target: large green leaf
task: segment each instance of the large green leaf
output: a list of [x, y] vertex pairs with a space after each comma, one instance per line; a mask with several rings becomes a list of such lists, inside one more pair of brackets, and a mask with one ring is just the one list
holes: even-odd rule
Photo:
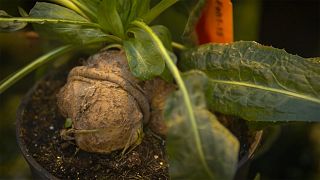
[[296, 55], [292, 55], [282, 50], [266, 46], [253, 42], [236, 42], [231, 44], [209, 44], [185, 51], [181, 57], [180, 66], [182, 70], [197, 69], [205, 71], [210, 78], [210, 88], [207, 93], [208, 97], [208, 104], [215, 110], [227, 114], [237, 115], [247, 120], [256, 121], [320, 121], [320, 63], [318, 58], [306, 59]]
[[184, 81], [187, 86], [192, 103], [196, 121], [195, 126], [188, 117], [183, 101], [182, 95], [179, 90], [173, 94], [167, 101], [165, 111], [165, 117], [168, 128], [167, 139], [167, 147], [169, 158], [170, 170], [170, 177], [173, 179], [223, 179], [225, 180], [232, 179], [236, 170], [238, 158], [239, 142], [223, 125], [222, 126], [213, 114], [206, 110], [206, 105], [204, 93], [207, 83], [207, 77], [202, 73], [198, 71], [185, 73], [183, 76]]
[[[48, 24], [43, 21], [43, 24], [39, 25], [36, 24], [35, 27], [39, 32], [45, 35], [50, 38], [63, 41], [69, 43], [85, 43], [89, 41], [94, 41], [102, 39], [107, 37], [107, 35], [99, 29], [78, 24], [70, 24], [64, 23]], [[49, 3], [41, 2], [37, 2], [30, 12], [30, 17], [35, 18], [48, 18], [66, 20], [71, 20], [85, 23], [89, 23], [89, 21], [70, 9], [57, 5]]]
[[162, 73], [165, 67], [165, 63], [162, 56], [159, 51], [155, 46], [154, 43], [148, 35], [147, 37], [145, 32], [141, 29], [137, 28], [131, 28], [129, 31], [135, 36], [128, 40], [123, 42], [124, 48], [127, 56], [130, 69], [133, 74], [140, 79], [146, 80], [159, 75]]

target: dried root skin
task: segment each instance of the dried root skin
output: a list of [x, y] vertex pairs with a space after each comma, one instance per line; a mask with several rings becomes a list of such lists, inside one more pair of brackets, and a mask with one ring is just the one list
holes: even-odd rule
[[151, 111], [150, 120], [148, 127], [155, 133], [163, 138], [165, 138], [165, 137], [167, 133], [167, 128], [164, 121], [163, 110], [164, 112], [165, 102], [166, 100], [171, 93], [177, 89], [175, 85], [171, 83], [167, 83], [167, 82], [159, 78], [154, 79], [146, 82], [144, 86], [147, 95], [150, 102], [150, 107]]
[[143, 113], [144, 117], [144, 123], [147, 124], [150, 118], [150, 109], [148, 100], [145, 95], [145, 94], [140, 91], [142, 90], [138, 90], [133, 84], [119, 76], [113, 73], [94, 70], [94, 68], [90, 68], [83, 66], [78, 66], [80, 67], [75, 67], [69, 74], [68, 82], [76, 79], [79, 78], [85, 77], [92, 80], [112, 82], [118, 85], [123, 89], [132, 95], [138, 103]]

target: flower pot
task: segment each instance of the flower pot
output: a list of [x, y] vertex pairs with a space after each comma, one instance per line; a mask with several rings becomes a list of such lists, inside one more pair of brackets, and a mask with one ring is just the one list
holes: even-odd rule
[[[28, 163], [35, 179], [74, 179], [78, 178], [85, 179], [96, 179], [101, 177], [110, 179], [125, 178], [135, 178], [168, 179], [168, 168], [165, 150], [164, 141], [160, 138], [154, 135], [150, 130], [145, 132], [145, 136], [141, 144], [120, 158], [121, 151], [117, 151], [107, 155], [90, 153], [77, 149], [76, 145], [71, 142], [62, 140], [60, 136], [60, 130], [63, 128], [65, 120], [58, 112], [56, 102], [56, 94], [66, 81], [67, 73], [55, 72], [49, 74], [37, 83], [34, 86], [24, 97], [17, 113], [16, 133], [18, 144], [24, 157]], [[260, 131], [251, 135], [251, 143], [247, 145], [240, 145], [247, 148], [245, 152], [241, 157], [239, 161], [238, 168], [240, 170], [237, 174], [236, 178], [240, 178], [244, 176], [240, 172], [248, 163], [259, 143], [261, 139], [262, 132]]]

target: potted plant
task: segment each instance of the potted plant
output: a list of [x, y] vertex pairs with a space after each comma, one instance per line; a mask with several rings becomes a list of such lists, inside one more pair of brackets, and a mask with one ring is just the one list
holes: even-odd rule
[[[158, 23], [166, 20], [158, 16], [178, 1], [164, 0], [151, 7], [148, 0], [134, 1], [96, 0], [90, 1], [74, 0], [70, 1], [54, 0], [53, 3], [38, 2], [28, 14], [20, 9], [22, 17], [14, 18], [3, 12], [0, 21], [2, 30], [15, 30], [23, 28], [28, 23], [34, 23], [37, 30], [54, 38], [64, 41], [66, 45], [59, 47], [37, 59], [17, 73], [5, 80], [0, 86], [0, 93], [28, 73], [42, 65], [68, 52], [93, 46], [102, 49], [90, 57], [84, 65], [73, 67], [69, 74], [64, 70], [48, 75], [29, 92], [22, 104], [17, 119], [17, 136], [22, 152], [32, 168], [36, 177], [52, 179], [57, 178], [165, 178], [176, 178], [233, 179], [238, 168], [239, 140], [242, 142], [240, 163], [244, 162], [247, 156], [251, 156], [261, 134], [256, 132], [251, 133], [242, 119], [252, 122], [263, 122], [267, 125], [277, 122], [300, 121], [319, 121], [319, 110], [320, 68], [319, 59], [315, 58], [306, 59], [275, 48], [264, 46], [254, 42], [237, 42], [233, 43], [196, 45], [194, 38], [195, 25], [206, 1], [183, 1], [175, 7], [187, 7], [186, 11], [173, 11], [185, 20], [183, 29], [169, 29], [164, 26], [150, 24], [157, 18]], [[183, 38], [173, 36], [179, 43], [172, 41], [170, 33], [185, 32]], [[237, 135], [237, 139], [230, 131]]]

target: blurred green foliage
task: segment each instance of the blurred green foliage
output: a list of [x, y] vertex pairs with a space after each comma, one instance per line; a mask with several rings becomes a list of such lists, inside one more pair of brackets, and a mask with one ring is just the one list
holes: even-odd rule
[[[15, 114], [21, 99], [23, 95], [29, 87], [28, 85], [33, 82], [31, 77], [27, 77], [27, 81], [22, 81], [15, 85], [12, 89], [0, 95], [0, 148], [0, 179], [14, 178], [17, 179], [22, 178], [29, 177], [29, 172], [28, 167], [22, 156], [20, 155], [15, 138]], [[0, 79], [4, 79], [8, 75], [17, 70], [33, 58], [37, 57], [41, 48], [37, 47], [37, 45], [24, 38], [22, 32], [16, 32], [18, 33], [6, 34], [0, 33]]]

